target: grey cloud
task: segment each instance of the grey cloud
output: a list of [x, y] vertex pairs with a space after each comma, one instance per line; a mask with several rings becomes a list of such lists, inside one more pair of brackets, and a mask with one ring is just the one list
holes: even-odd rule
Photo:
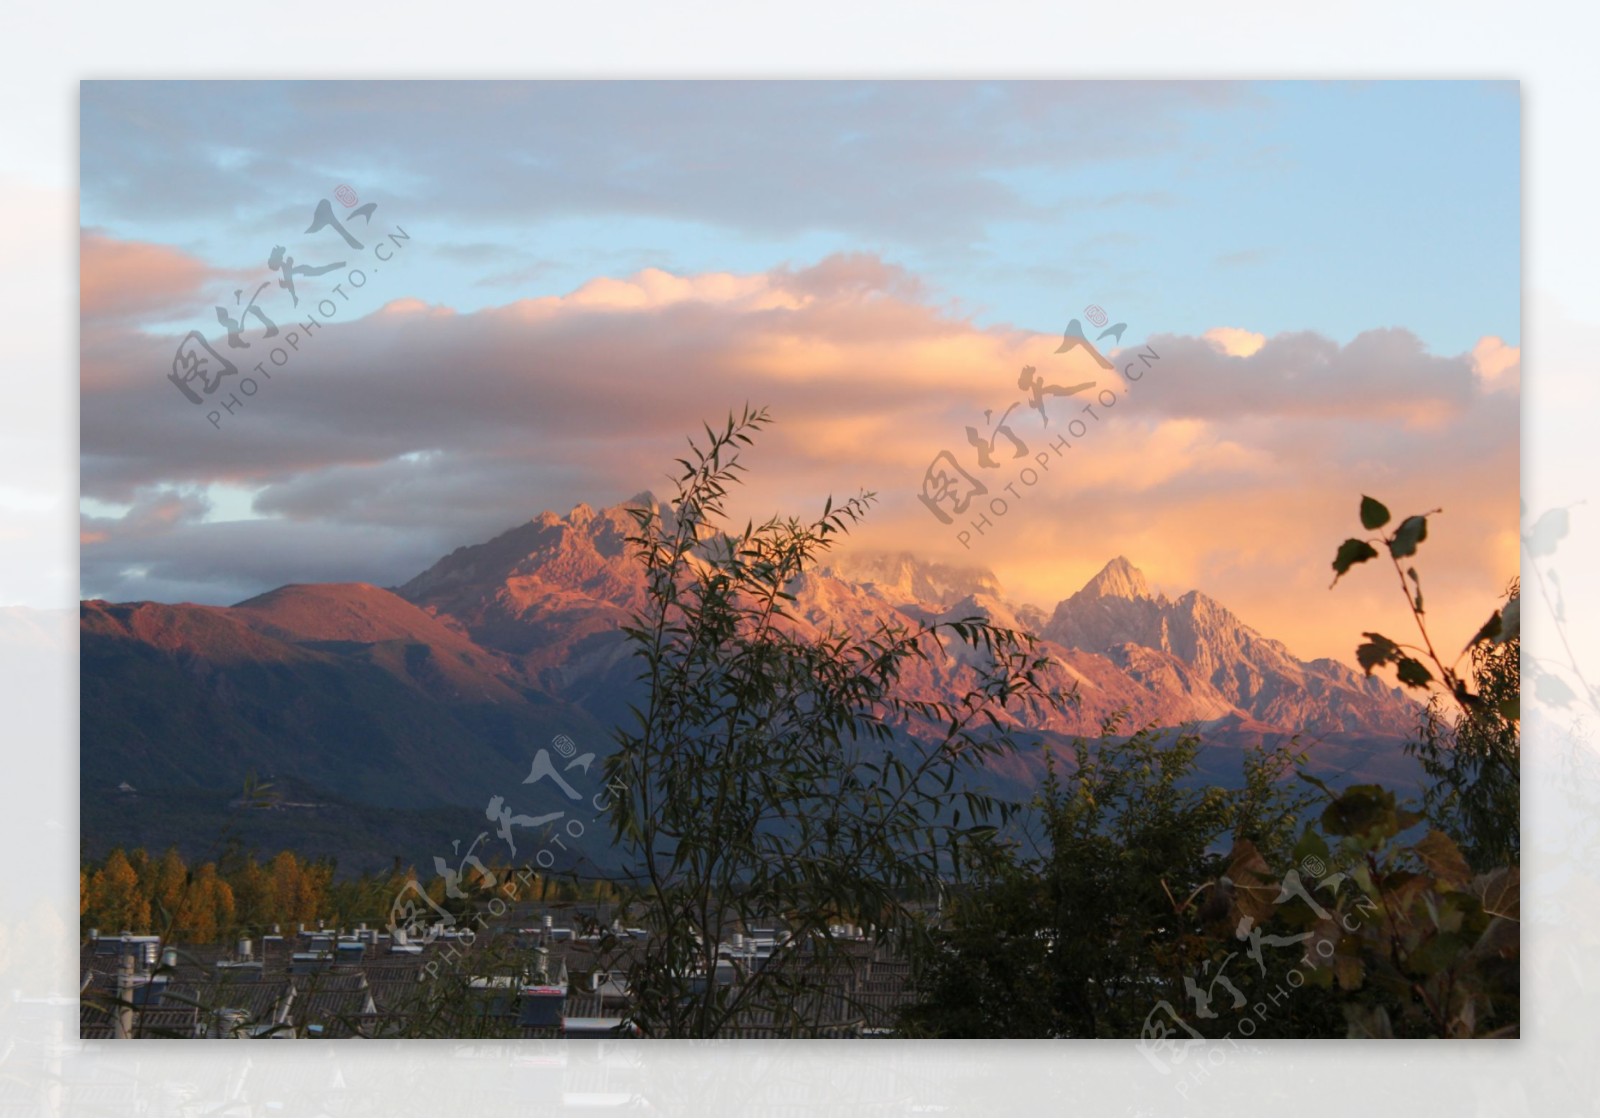
[[[1429, 354], [1415, 335], [1401, 328], [1383, 328], [1364, 332], [1344, 346], [1313, 332], [1287, 333], [1268, 339], [1260, 351], [1244, 359], [1222, 355], [1205, 339], [1155, 334], [1145, 344], [1160, 355], [1160, 390], [1152, 393], [1152, 407], [1166, 415], [1221, 419], [1249, 415], [1365, 418], [1392, 417], [1415, 405], [1431, 401], [1459, 411], [1475, 392], [1475, 379], [1469, 355], [1441, 356]], [[1121, 365], [1133, 359], [1133, 349], [1117, 359]]]
[[988, 219], [1027, 217], [1031, 207], [987, 172], [1036, 167], [1060, 168], [1135, 154], [1181, 136], [1187, 112], [1231, 107], [1251, 95], [1225, 83], [772, 82], [744, 84], [731, 93], [725, 83], [88, 83], [83, 84], [83, 183], [94, 185], [87, 201], [134, 219], [229, 218], [264, 208], [277, 214], [285, 182], [324, 182], [329, 168], [382, 174], [411, 211], [481, 221], [603, 214], [631, 214], [697, 220], [768, 234], [826, 229], [933, 242], [968, 240]]

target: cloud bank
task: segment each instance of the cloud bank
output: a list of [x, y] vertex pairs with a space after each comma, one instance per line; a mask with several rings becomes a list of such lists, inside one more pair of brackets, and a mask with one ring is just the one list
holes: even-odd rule
[[216, 425], [165, 381], [177, 336], [141, 330], [137, 319], [184, 306], [206, 274], [178, 250], [85, 234], [82, 426], [83, 593], [105, 597], [234, 601], [285, 582], [351, 579], [398, 584], [455, 546], [480, 540], [544, 509], [616, 502], [644, 488], [671, 490], [666, 473], [687, 435], [749, 402], [768, 406], [778, 421], [749, 456], [751, 483], [737, 504], [752, 515], [819, 508], [823, 496], [875, 490], [881, 505], [853, 543], [990, 565], [1014, 595], [1050, 606], [1115, 554], [1128, 554], [1160, 587], [1205, 589], [1302, 654], [1347, 656], [1362, 628], [1402, 627], [1388, 582], [1376, 575], [1326, 591], [1333, 545], [1354, 529], [1358, 496], [1372, 492], [1398, 511], [1443, 506], [1423, 568], [1441, 625], [1473, 627], [1515, 565], [1519, 352], [1493, 337], [1463, 355], [1433, 355], [1407, 330], [1381, 326], [1341, 344], [1309, 331], [1265, 336], [1236, 325], [1182, 337], [1141, 322], [1102, 346], [1119, 370], [1141, 352], [1160, 355], [1136, 384], [1114, 371], [1096, 385], [1119, 395], [981, 534], [940, 524], [917, 499], [929, 463], [948, 450], [976, 477], [1015, 482], [1012, 444], [996, 435], [997, 468], [985, 472], [964, 432], [1002, 414], [1031, 459], [1065, 436], [1089, 397], [1044, 397], [1051, 425], [1018, 388], [1019, 369], [1034, 364], [1050, 383], [1064, 379], [1059, 336], [974, 323], [931, 297], [917, 276], [873, 254], [845, 254], [760, 272], [598, 277], [561, 296], [526, 300], [474, 313], [373, 295], [366, 316], [330, 322], [276, 375]]

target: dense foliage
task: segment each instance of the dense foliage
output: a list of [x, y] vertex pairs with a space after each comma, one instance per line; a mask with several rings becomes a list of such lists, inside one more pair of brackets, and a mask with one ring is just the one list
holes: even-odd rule
[[[1419, 633], [1420, 646], [1368, 631], [1356, 655], [1367, 672], [1392, 664], [1400, 684], [1431, 694], [1415, 751], [1432, 783], [1418, 812], [1397, 804], [1393, 792], [1371, 784], [1336, 790], [1302, 773], [1326, 805], [1318, 817], [1303, 822], [1306, 803], [1277, 782], [1289, 756], [1255, 757], [1243, 788], [1196, 790], [1187, 781], [1200, 743], [1190, 735], [1162, 745], [1146, 730], [1125, 742], [1078, 743], [1071, 780], [1057, 780], [1053, 767], [1036, 803], [1047, 841], [1036, 853], [1016, 849], [958, 901], [920, 963], [921, 999], [903, 1017], [908, 1032], [945, 1036], [1140, 1037], [1154, 1049], [1236, 1036], [1468, 1037], [1517, 1035], [1520, 1019], [1518, 586], [1449, 664], [1441, 658], [1427, 629], [1421, 580], [1412, 559], [1427, 536], [1427, 515], [1408, 517], [1388, 536], [1344, 541], [1333, 562], [1336, 579], [1387, 549]], [[1364, 529], [1377, 531], [1391, 520], [1384, 505], [1367, 496], [1359, 509]]]

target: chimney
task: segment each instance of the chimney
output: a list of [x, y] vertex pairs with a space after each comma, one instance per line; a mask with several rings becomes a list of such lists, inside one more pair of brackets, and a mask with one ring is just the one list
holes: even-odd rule
[[296, 991], [293, 984], [284, 984], [280, 994], [275, 1001], [273, 1011], [273, 1022], [277, 1025], [283, 1025], [289, 1022], [290, 1012], [296, 996]]
[[175, 969], [178, 961], [177, 948], [169, 946], [164, 949], [161, 958], [161, 968], [168, 970]]
[[249, 962], [252, 958], [252, 951], [253, 947], [252, 942], [249, 938], [240, 938], [237, 943], [236, 948], [236, 959], [241, 962]]
[[272, 926], [272, 933], [275, 937], [281, 935], [281, 925], [275, 922]]
[[99, 928], [95, 927], [89, 930], [89, 938], [92, 943], [99, 939], [100, 932]]
[[134, 1013], [131, 1005], [134, 997], [134, 982], [135, 958], [133, 952], [125, 950], [121, 957], [116, 989], [117, 1006], [113, 1017], [113, 1038], [118, 1039], [130, 1039], [133, 1035]]

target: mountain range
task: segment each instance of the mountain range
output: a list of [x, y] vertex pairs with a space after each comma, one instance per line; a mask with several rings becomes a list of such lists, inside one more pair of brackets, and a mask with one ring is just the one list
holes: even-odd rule
[[[655, 499], [646, 494], [612, 508], [547, 512], [486, 542], [457, 549], [400, 587], [359, 584], [289, 585], [229, 607], [86, 601], [81, 606], [83, 849], [90, 856], [114, 844], [177, 845], [198, 856], [227, 842], [337, 855], [345, 870], [375, 868], [465, 843], [495, 818], [483, 808], [493, 795], [517, 801], [534, 752], [560, 734], [599, 754], [639, 693], [636, 665], [619, 626], [645, 605], [643, 576], [625, 541], [635, 525], [626, 507]], [[906, 554], [836, 554], [790, 587], [797, 626], [819, 633], [833, 626], [861, 633], [880, 618], [916, 622], [977, 616], [1037, 634], [1055, 663], [1048, 682], [1076, 691], [1076, 704], [1024, 728], [1049, 747], [1101, 732], [1105, 720], [1121, 712], [1122, 727], [1197, 725], [1208, 744], [1206, 777], [1234, 779], [1243, 747], [1299, 735], [1314, 770], [1326, 778], [1411, 783], [1416, 775], [1400, 746], [1417, 722], [1418, 707], [1396, 690], [1332, 660], [1302, 661], [1198, 590], [1173, 599], [1152, 592], [1140, 571], [1120, 555], [1051, 612], [1008, 601], [991, 571], [927, 562]], [[975, 671], [959, 647], [910, 668], [904, 683], [913, 690], [954, 695]], [[1025, 794], [1043, 772], [1043, 751], [1008, 756], [990, 771], [998, 791]], [[247, 808], [246, 781], [270, 784], [273, 812]]]

